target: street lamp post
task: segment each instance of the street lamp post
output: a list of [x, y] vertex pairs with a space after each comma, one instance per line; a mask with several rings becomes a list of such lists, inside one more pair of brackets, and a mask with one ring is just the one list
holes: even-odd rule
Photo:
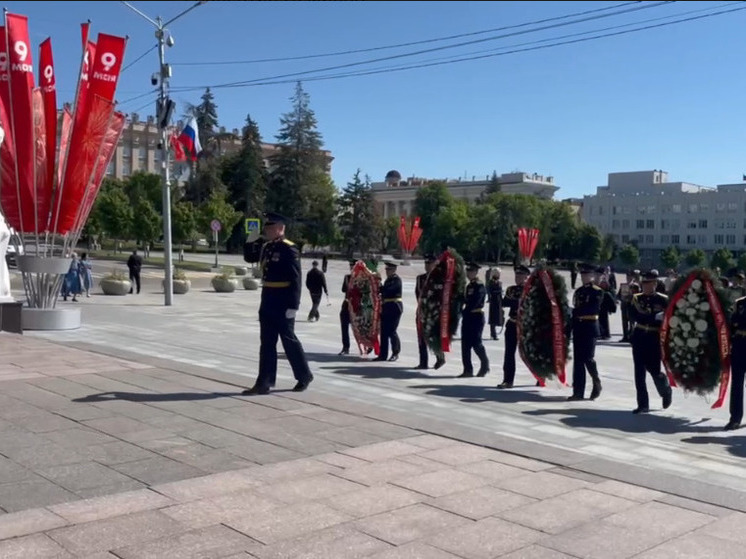
[[122, 0], [123, 4], [156, 27], [155, 36], [158, 42], [159, 70], [158, 74], [159, 92], [157, 107], [157, 119], [160, 133], [161, 163], [161, 169], [163, 180], [162, 190], [164, 255], [164, 306], [171, 306], [173, 298], [173, 274], [171, 212], [168, 139], [167, 128], [173, 106], [168, 97], [168, 88], [171, 75], [171, 67], [165, 61], [165, 46], [173, 47], [174, 41], [166, 27], [195, 8], [205, 3], [208, 0], [200, 0], [191, 6], [164, 23], [160, 16], [154, 20], [127, 2]]

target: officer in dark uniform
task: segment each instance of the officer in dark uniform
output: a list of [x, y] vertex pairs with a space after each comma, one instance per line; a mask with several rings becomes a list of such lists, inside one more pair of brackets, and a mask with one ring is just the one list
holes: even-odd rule
[[504, 327], [503, 298], [503, 287], [500, 279], [501, 273], [499, 268], [494, 268], [486, 285], [488, 296], [490, 335], [493, 340], [499, 340], [497, 330], [498, 325], [501, 329]]
[[602, 388], [595, 360], [596, 341], [599, 336], [599, 314], [605, 291], [593, 283], [595, 266], [583, 265], [580, 270], [582, 285], [575, 291], [573, 299], [572, 322], [573, 348], [573, 395], [568, 398], [570, 402], [584, 399], [587, 370], [594, 384], [589, 399], [594, 400], [601, 394]]
[[[421, 274], [416, 277], [415, 289], [415, 293], [418, 304], [418, 313], [419, 311], [419, 300], [422, 294], [428, 276], [436, 261], [435, 257], [430, 253], [425, 256], [425, 273]], [[428, 370], [428, 350], [427, 343], [417, 323], [418, 346], [419, 352], [419, 363], [415, 370]], [[436, 361], [434, 369], [438, 369], [444, 365], [446, 361], [439, 356]], [[419, 315], [417, 313], [416, 321], [419, 321]]]
[[466, 288], [462, 317], [461, 342], [463, 371], [459, 378], [474, 377], [471, 353], [473, 349], [480, 361], [480, 368], [477, 376], [484, 377], [489, 371], [489, 361], [482, 340], [482, 336], [485, 323], [484, 308], [487, 293], [484, 284], [479, 281], [478, 277], [479, 265], [472, 262], [467, 265], [466, 272], [469, 282]]
[[649, 412], [649, 401], [646, 383], [646, 371], [652, 376], [657, 390], [663, 401], [663, 409], [669, 408], [672, 401], [672, 392], [667, 376], [662, 372], [660, 337], [660, 329], [665, 311], [668, 304], [668, 296], [657, 292], [658, 274], [653, 271], [644, 274], [642, 280], [642, 292], [633, 296], [629, 309], [630, 317], [635, 324], [631, 337], [634, 366], [634, 374], [637, 397], [637, 408], [632, 412], [636, 414]]
[[267, 394], [276, 383], [277, 363], [277, 340], [279, 336], [297, 383], [292, 390], [299, 392], [306, 390], [313, 379], [301, 343], [294, 333], [295, 319], [300, 303], [302, 280], [299, 249], [295, 244], [284, 237], [286, 218], [276, 213], [265, 213], [264, 236], [267, 241], [263, 248], [261, 265], [263, 282], [259, 312], [260, 332], [259, 374], [253, 387], [244, 391], [244, 394]]
[[[350, 316], [348, 302], [346, 295], [351, 274], [345, 274], [341, 290], [345, 294], [345, 298], [342, 304], [339, 316], [340, 320], [342, 335], [342, 341], [343, 347], [341, 351], [338, 355], [345, 355], [349, 354], [350, 346], [350, 338], [349, 334], [350, 320]], [[350, 272], [357, 261], [354, 260], [349, 260]]]
[[[380, 353], [374, 361], [397, 361], [401, 347], [397, 331], [400, 319], [403, 312], [402, 295], [402, 280], [397, 274], [397, 264], [386, 260], [385, 267], [386, 279], [381, 288], [381, 330]], [[389, 343], [391, 344], [392, 354], [390, 360], [388, 357]]]
[[509, 315], [505, 327], [505, 350], [503, 368], [503, 381], [496, 387], [499, 389], [507, 389], [513, 387], [516, 368], [516, 362], [515, 357], [518, 343], [517, 322], [518, 307], [523, 292], [524, 284], [530, 273], [529, 267], [522, 265], [518, 265], [514, 270], [516, 284], [508, 287], [502, 301], [503, 308], [507, 307], [509, 310]]
[[740, 429], [743, 416], [744, 382], [746, 371], [746, 297], [741, 297], [735, 301], [735, 307], [730, 321], [731, 331], [731, 364], [732, 384], [730, 390], [730, 420], [724, 428], [725, 431]]

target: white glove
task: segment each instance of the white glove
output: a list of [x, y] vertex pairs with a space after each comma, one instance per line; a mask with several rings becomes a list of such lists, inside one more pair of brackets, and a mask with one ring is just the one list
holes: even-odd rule
[[285, 315], [286, 319], [295, 319], [297, 311], [297, 309], [287, 309]]
[[655, 319], [662, 322], [664, 318], [664, 312], [660, 312], [655, 315]]

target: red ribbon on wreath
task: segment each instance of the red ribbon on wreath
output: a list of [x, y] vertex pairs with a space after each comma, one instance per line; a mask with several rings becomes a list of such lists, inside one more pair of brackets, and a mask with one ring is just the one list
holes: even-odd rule
[[[363, 354], [363, 348], [372, 348], [377, 356], [380, 352], [380, 342], [379, 337], [380, 327], [381, 305], [379, 290], [379, 284], [377, 278], [367, 267], [363, 261], [358, 261], [353, 268], [348, 285], [347, 297], [348, 301], [348, 310], [351, 316], [351, 325], [361, 354]], [[362, 300], [362, 294], [356, 282], [362, 280], [369, 283], [372, 308], [371, 327], [367, 335], [363, 335], [357, 326], [356, 319]]]
[[545, 387], [545, 382], [544, 378], [536, 374], [525, 354], [521, 341], [523, 337], [523, 332], [522, 323], [524, 302], [533, 284], [536, 274], [531, 274], [524, 284], [523, 289], [518, 307], [518, 314], [516, 322], [518, 343], [519, 354], [522, 360], [541, 387]]
[[455, 258], [448, 250], [442, 254], [439, 260], [446, 263], [446, 271], [441, 306], [440, 327], [441, 347], [444, 352], [450, 352], [450, 326], [451, 304], [451, 295], [453, 290], [453, 286], [455, 271]]
[[718, 344], [721, 361], [721, 376], [718, 400], [712, 405], [711, 409], [721, 408], [723, 404], [727, 393], [730, 377], [730, 354], [729, 331], [724, 312], [711, 281], [709, 280], [703, 280], [707, 295], [709, 304], [712, 311], [718, 337]]
[[542, 281], [551, 305], [552, 334], [553, 352], [555, 373], [559, 381], [562, 385], [566, 385], [565, 366], [566, 361], [565, 352], [565, 335], [561, 313], [550, 275], [546, 270], [539, 270], [539, 276]]

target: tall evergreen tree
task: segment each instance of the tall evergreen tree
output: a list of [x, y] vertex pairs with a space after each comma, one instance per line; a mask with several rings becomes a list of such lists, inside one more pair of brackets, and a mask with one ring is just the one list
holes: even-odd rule
[[266, 193], [266, 172], [262, 155], [261, 138], [257, 124], [248, 114], [242, 135], [242, 149], [224, 161], [222, 177], [224, 182], [228, 189], [230, 201], [236, 210], [248, 216], [254, 216], [262, 210]]
[[343, 190], [342, 194], [338, 201], [339, 213], [338, 223], [341, 230], [342, 237], [348, 256], [352, 256], [355, 252], [366, 253], [375, 245], [378, 236], [377, 219], [374, 200], [369, 177], [361, 178], [361, 172], [358, 168], [352, 179]]
[[214, 137], [218, 125], [217, 104], [215, 103], [214, 96], [209, 87], [205, 91], [201, 98], [201, 103], [195, 107], [194, 111], [199, 131], [200, 142], [204, 146], [208, 145]]
[[494, 171], [491, 177], [488, 185], [485, 191], [485, 195], [501, 192], [501, 185], [498, 178], [496, 171]]

